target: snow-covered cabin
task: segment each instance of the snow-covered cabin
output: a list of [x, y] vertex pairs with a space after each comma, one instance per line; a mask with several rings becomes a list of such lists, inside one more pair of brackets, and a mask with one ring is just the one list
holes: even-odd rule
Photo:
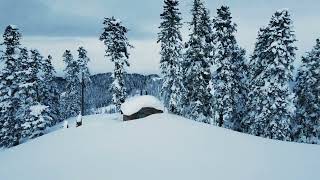
[[127, 99], [121, 106], [121, 110], [123, 114], [123, 120], [125, 121], [143, 118], [153, 114], [162, 113], [164, 112], [164, 107], [160, 100], [153, 96], [147, 95], [143, 95], [145, 96], [137, 96]]

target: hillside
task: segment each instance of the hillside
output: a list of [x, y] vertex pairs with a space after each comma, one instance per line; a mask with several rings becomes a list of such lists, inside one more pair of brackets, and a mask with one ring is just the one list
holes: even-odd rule
[[119, 121], [116, 115], [97, 115], [85, 117], [84, 124], [81, 128], [75, 128], [61, 129], [16, 147], [0, 152], [0, 179], [7, 180], [111, 180], [189, 180], [204, 180], [208, 179], [227, 180], [300, 180], [304, 179], [313, 180], [319, 179], [318, 169], [320, 165], [319, 157], [320, 151], [320, 146], [284, 142], [265, 139], [235, 132], [185, 119], [181, 117], [167, 114], [158, 114], [141, 120], [126, 122]]

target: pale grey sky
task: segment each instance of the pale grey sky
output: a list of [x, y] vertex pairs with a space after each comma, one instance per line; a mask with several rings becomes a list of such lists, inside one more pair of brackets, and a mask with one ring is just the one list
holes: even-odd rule
[[[102, 30], [102, 22], [105, 17], [114, 16], [122, 20], [125, 25], [131, 30], [129, 34], [129, 39], [135, 47], [131, 51], [131, 63], [130, 72], [147, 73], [158, 73], [159, 53], [159, 47], [156, 43], [157, 34], [160, 21], [159, 15], [162, 10], [163, 0], [49, 0], [0, 0], [0, 30], [4, 29], [7, 24], [17, 24], [24, 36], [23, 41], [23, 45], [32, 48], [37, 48], [45, 55], [52, 54], [54, 58], [54, 64], [57, 69], [58, 74], [62, 75], [63, 64], [61, 56], [65, 49], [71, 49], [76, 57], [76, 50], [78, 46], [82, 45], [87, 49], [92, 61], [90, 64], [90, 68], [93, 73], [107, 72], [112, 70], [112, 64], [108, 62], [104, 56], [103, 44], [97, 39]], [[315, 42], [316, 38], [320, 37], [320, 25], [319, 21], [320, 15], [320, 1], [316, 0], [206, 0], [205, 3], [210, 12], [211, 17], [215, 16], [216, 10], [222, 4], [229, 5], [231, 9], [233, 17], [233, 21], [238, 24], [237, 40], [242, 47], [246, 48], [249, 54], [252, 50], [259, 27], [266, 25], [272, 15], [277, 9], [288, 8], [291, 12], [298, 41], [296, 44], [299, 49], [298, 53], [298, 58], [311, 48]], [[190, 19], [190, 11], [193, 0], [180, 0], [180, 7], [183, 17], [183, 22], [188, 22]], [[184, 40], [187, 40], [188, 31], [185, 25], [183, 30]]]

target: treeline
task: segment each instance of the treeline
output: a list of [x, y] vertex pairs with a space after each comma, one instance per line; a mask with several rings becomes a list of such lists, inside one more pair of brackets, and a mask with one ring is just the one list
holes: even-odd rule
[[30, 51], [26, 48], [22, 47], [20, 43], [21, 35], [15, 26], [9, 25], [5, 30], [3, 37], [4, 43], [3, 41], [4, 50], [1, 59], [3, 67], [0, 73], [0, 147], [9, 147], [14, 146], [27, 139], [41, 136], [46, 127], [55, 124], [58, 117], [58, 93], [57, 95], [55, 84], [52, 83], [54, 71], [51, 61], [53, 59], [49, 55], [46, 59], [35, 49]]
[[84, 108], [82, 99], [85, 85], [91, 80], [89, 78], [90, 74], [87, 65], [89, 59], [86, 55], [86, 51], [83, 47], [79, 47], [78, 52], [78, 58], [74, 60], [70, 51], [66, 50], [62, 58], [66, 64], [65, 72], [66, 86], [66, 92], [59, 93], [57, 85], [54, 80], [55, 76], [55, 71], [52, 65], [52, 58], [50, 55], [45, 58], [35, 49], [29, 50], [25, 47], [21, 47], [21, 40], [22, 36], [17, 27], [11, 25], [7, 26], [3, 35], [3, 42], [1, 45], [4, 47], [1, 55], [2, 69], [0, 73], [0, 147], [11, 147], [19, 144], [29, 139], [43, 135], [47, 128], [55, 125], [65, 119], [69, 117], [75, 116], [82, 112]]
[[[158, 41], [161, 45], [161, 55], [160, 66], [163, 77], [161, 95], [170, 112], [184, 116], [198, 121], [215, 125], [258, 136], [280, 140], [313, 143], [320, 143], [320, 41], [316, 39], [316, 46], [301, 59], [303, 63], [298, 72], [297, 78], [293, 76], [293, 63], [296, 59], [295, 35], [292, 26], [292, 21], [288, 10], [280, 10], [274, 13], [267, 25], [259, 30], [253, 54], [246, 60], [246, 51], [238, 45], [235, 35], [238, 26], [233, 22], [229, 7], [225, 6], [218, 7], [216, 16], [211, 19], [209, 11], [205, 6], [202, 0], [193, 0], [193, 5], [191, 10], [192, 18], [188, 24], [190, 32], [188, 40], [184, 43], [181, 33], [181, 29], [183, 25], [178, 0], [164, 0], [164, 10], [160, 17], [162, 21], [159, 28]], [[89, 61], [86, 50], [80, 46], [78, 50], [78, 58], [74, 58], [70, 50], [66, 50], [63, 56], [63, 60], [66, 64], [65, 73], [66, 85], [65, 92], [59, 93], [53, 80], [54, 72], [51, 55], [45, 58], [36, 50], [29, 51], [20, 44], [21, 35], [16, 27], [8, 25], [3, 36], [4, 41], [2, 45], [5, 47], [1, 57], [4, 66], [0, 74], [0, 147], [10, 147], [18, 144], [30, 138], [41, 136], [47, 128], [69, 117], [84, 113], [84, 95], [85, 88], [90, 82], [90, 75], [87, 65]], [[112, 94], [112, 100], [118, 112], [127, 95], [125, 80], [126, 68], [130, 66], [128, 49], [132, 47], [127, 38], [128, 29], [119, 20], [112, 17], [104, 19], [102, 32], [99, 38], [105, 45], [105, 55], [114, 63], [113, 82], [111, 86]]]
[[235, 36], [237, 25], [233, 22], [229, 7], [223, 6], [217, 9], [217, 13], [212, 20], [209, 11], [205, 6], [202, 0], [193, 0], [191, 12], [192, 18], [188, 25], [190, 32], [188, 41], [184, 42], [181, 33], [181, 29], [183, 25], [178, 0], [164, 0], [164, 7], [163, 12], [160, 16], [162, 21], [159, 28], [158, 41], [161, 45], [161, 67], [163, 78], [162, 95], [167, 106], [170, 111], [198, 121], [208, 123], [254, 135], [273, 139], [311, 143], [319, 143], [320, 135], [320, 41], [316, 40], [316, 45], [302, 60], [303, 64], [296, 78], [293, 74], [293, 63], [296, 59], [295, 36], [289, 11], [285, 9], [279, 10], [273, 14], [268, 24], [259, 30], [253, 53], [247, 61], [245, 54], [245, 50], [239, 46]]
[[[3, 37], [4, 41], [2, 44], [5, 50], [2, 52], [1, 59], [4, 65], [0, 74], [0, 147], [11, 147], [19, 144], [29, 139], [43, 135], [47, 128], [55, 125], [65, 119], [79, 115], [82, 117], [85, 111], [85, 92], [90, 82], [90, 73], [87, 65], [90, 60], [85, 49], [79, 46], [78, 53], [78, 57], [74, 58], [70, 50], [66, 50], [62, 57], [66, 66], [64, 70], [64, 77], [66, 81], [66, 87], [62, 88], [58, 88], [54, 80], [55, 71], [51, 62], [53, 57], [44, 58], [36, 49], [29, 51], [25, 48], [21, 47], [21, 40], [22, 36], [17, 27], [10, 25], [5, 30]], [[113, 18], [105, 18], [103, 31], [99, 39], [103, 42], [106, 47], [106, 55], [114, 64], [114, 71], [112, 77], [113, 81], [111, 85], [112, 95], [112, 100], [116, 108], [116, 111], [120, 112], [120, 106], [125, 100], [127, 93], [125, 83], [126, 66], [129, 66], [129, 57], [128, 48], [132, 47], [129, 43], [126, 35], [128, 31], [119, 20]], [[59, 92], [58, 89], [64, 89], [64, 92]]]

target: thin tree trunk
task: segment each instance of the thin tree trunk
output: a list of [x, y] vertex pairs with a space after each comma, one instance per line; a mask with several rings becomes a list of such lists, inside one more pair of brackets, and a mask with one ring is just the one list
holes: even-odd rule
[[221, 127], [222, 127], [223, 123], [223, 114], [221, 111], [219, 114], [219, 121], [218, 126]]
[[84, 114], [84, 90], [85, 86], [84, 81], [84, 76], [83, 78], [84, 74], [82, 73], [81, 88], [81, 116], [85, 115]]
[[80, 114], [80, 118], [79, 120], [79, 115], [76, 123], [76, 127], [78, 127], [82, 125], [82, 120], [84, 113], [84, 88], [85, 86], [84, 81], [83, 74], [82, 72], [81, 83], [81, 109]]

